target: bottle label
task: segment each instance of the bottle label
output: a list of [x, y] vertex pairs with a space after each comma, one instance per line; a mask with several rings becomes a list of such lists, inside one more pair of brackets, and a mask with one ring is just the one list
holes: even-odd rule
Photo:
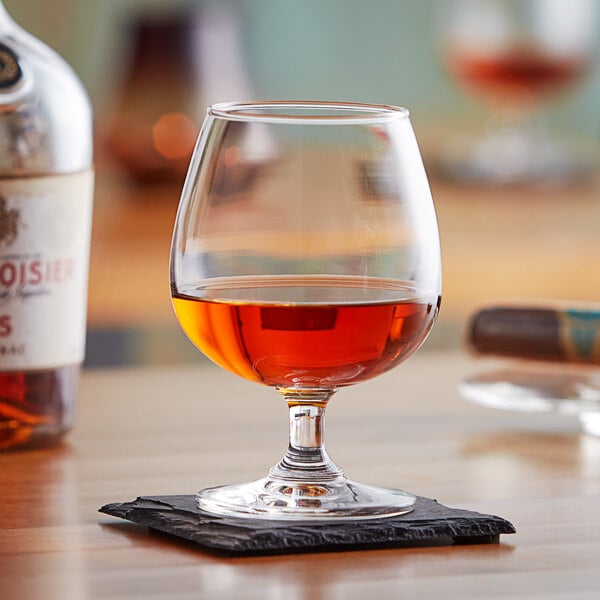
[[53, 368], [81, 362], [84, 357], [89, 252], [92, 212], [93, 184], [93, 170], [73, 174], [33, 177], [0, 179], [0, 371]]

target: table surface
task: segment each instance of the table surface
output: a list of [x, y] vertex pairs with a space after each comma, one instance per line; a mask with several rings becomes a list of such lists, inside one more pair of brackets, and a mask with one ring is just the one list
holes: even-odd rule
[[222, 557], [97, 512], [101, 505], [142, 495], [187, 494], [205, 486], [257, 478], [279, 458], [286, 441], [286, 408], [275, 391], [234, 377], [210, 365], [86, 371], [82, 380], [77, 424], [65, 444], [58, 448], [0, 455], [2, 502], [0, 509], [0, 596], [5, 600], [196, 598], [272, 599], [471, 598], [597, 598], [600, 593], [600, 440], [579, 433], [577, 423], [566, 417], [499, 412], [468, 404], [455, 391], [459, 379], [487, 367], [456, 352], [438, 352], [425, 348], [398, 369], [362, 385], [340, 391], [329, 407], [327, 439], [330, 453], [352, 479], [406, 489], [448, 505], [503, 516], [516, 525], [517, 534], [502, 536], [500, 544], [363, 551], [243, 558]]

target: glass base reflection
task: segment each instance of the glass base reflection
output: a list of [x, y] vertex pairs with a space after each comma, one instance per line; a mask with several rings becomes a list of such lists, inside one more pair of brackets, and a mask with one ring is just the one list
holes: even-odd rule
[[197, 505], [203, 511], [220, 516], [258, 518], [276, 520], [326, 520], [340, 518], [365, 519], [382, 518], [406, 514], [412, 510], [416, 501], [415, 496], [405, 491], [371, 486], [355, 483], [342, 476], [333, 481], [314, 483], [291, 481], [268, 477], [249, 483], [224, 486], [205, 489], [197, 493]]

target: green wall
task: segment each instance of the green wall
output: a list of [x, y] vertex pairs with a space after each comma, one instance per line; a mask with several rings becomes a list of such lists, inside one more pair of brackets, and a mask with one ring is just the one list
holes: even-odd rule
[[[239, 11], [243, 51], [255, 96], [265, 98], [299, 98], [357, 100], [402, 104], [410, 108], [415, 121], [448, 122], [472, 119], [478, 121], [485, 114], [479, 103], [457, 91], [441, 69], [435, 46], [434, 24], [442, 0], [219, 0], [224, 4], [229, 4]], [[58, 50], [80, 74], [100, 111], [114, 89], [127, 45], [122, 26], [129, 14], [137, 10], [176, 11], [183, 7], [202, 3], [188, 0], [5, 0], [6, 8], [20, 24]], [[600, 70], [596, 68], [592, 78], [565, 101], [547, 110], [548, 119], [563, 127], [596, 138], [600, 138]]]

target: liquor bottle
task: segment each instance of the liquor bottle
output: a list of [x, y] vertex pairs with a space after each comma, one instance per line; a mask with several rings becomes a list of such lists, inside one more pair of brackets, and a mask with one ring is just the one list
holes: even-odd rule
[[87, 285], [93, 188], [91, 107], [86, 92], [71, 68], [53, 51], [19, 27], [11, 18], [0, 1], [0, 449], [47, 445], [58, 442], [71, 425], [80, 367], [84, 355]]

